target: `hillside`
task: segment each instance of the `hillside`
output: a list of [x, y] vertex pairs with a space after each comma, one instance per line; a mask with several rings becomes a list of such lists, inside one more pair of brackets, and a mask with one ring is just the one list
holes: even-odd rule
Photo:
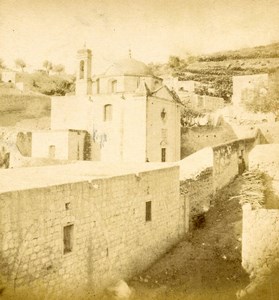
[[[63, 96], [67, 93], [71, 93], [74, 92], [74, 84], [75, 78], [73, 75], [69, 75], [64, 73], [59, 74], [57, 73], [48, 74], [45, 70], [38, 70], [32, 73], [24, 72], [16, 72], [16, 82], [24, 82], [24, 88], [25, 90], [39, 93], [51, 96], [54, 95]], [[1, 79], [3, 71], [10, 71], [7, 69], [0, 69], [0, 79]]]
[[57, 75], [49, 75], [43, 71], [38, 71], [30, 74], [22, 72], [23, 73], [18, 73], [18, 80], [24, 83], [25, 87], [29, 90], [47, 95], [58, 95], [63, 96], [67, 93], [74, 92], [74, 77], [70, 75], [65, 74]]
[[40, 129], [49, 128], [50, 124], [50, 97], [32, 91], [26, 92], [22, 92], [14, 88], [13, 84], [0, 83], [0, 126], [7, 126], [12, 127], [17, 126], [28, 129]]
[[275, 43], [274, 43], [266, 45], [247, 48], [243, 48], [238, 50], [223, 51], [203, 56], [200, 57], [200, 61], [209, 61], [213, 60], [215, 61], [219, 60], [232, 59], [242, 59], [263, 58], [278, 58], [279, 56], [279, 42]]
[[207, 94], [219, 97], [223, 97], [227, 102], [230, 102], [232, 93], [232, 77], [242, 75], [265, 73], [270, 73], [279, 68], [279, 43], [271, 44], [270, 45], [241, 49], [233, 51], [226, 51], [208, 55], [180, 57], [171, 56], [168, 63], [159, 65], [150, 64], [150, 67], [156, 75], [170, 74], [182, 80], [195, 80], [203, 83], [214, 90], [209, 92], [207, 87], [196, 92], [202, 94]]
[[[65, 74], [65, 73], [48, 75], [44, 70], [40, 70], [33, 73], [21, 72], [16, 72], [16, 82], [23, 82], [24, 86], [24, 90], [22, 91], [18, 90], [13, 83], [5, 83], [0, 81], [0, 126], [19, 127], [27, 129], [46, 129], [50, 127], [50, 96], [54, 95], [61, 96], [74, 91], [74, 76]], [[8, 69], [0, 69], [0, 73], [7, 70]]]

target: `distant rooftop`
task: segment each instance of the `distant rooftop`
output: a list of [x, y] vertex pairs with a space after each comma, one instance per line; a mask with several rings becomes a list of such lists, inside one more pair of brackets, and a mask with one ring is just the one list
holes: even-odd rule
[[0, 193], [10, 192], [11, 191], [24, 190], [45, 187], [92, 180], [131, 174], [137, 174], [143, 172], [167, 168], [175, 166], [174, 163], [136, 163], [119, 164], [113, 163], [105, 164], [101, 162], [88, 162], [82, 161], [65, 165], [61, 165], [37, 167], [32, 167], [12, 169], [0, 169]]

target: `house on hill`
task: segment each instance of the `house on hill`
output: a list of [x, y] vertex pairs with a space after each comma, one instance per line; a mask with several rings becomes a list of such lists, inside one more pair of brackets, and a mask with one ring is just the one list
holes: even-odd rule
[[268, 74], [255, 74], [253, 75], [233, 76], [233, 91], [232, 102], [234, 106], [242, 106], [243, 102], [251, 100], [258, 95], [266, 95], [268, 88], [269, 78]]
[[[91, 78], [92, 62], [92, 51], [84, 48], [77, 52], [77, 68], [76, 91], [75, 96], [52, 97], [51, 110], [51, 131], [37, 133], [33, 140], [32, 156], [39, 156], [43, 153], [64, 159], [68, 159], [68, 154], [71, 153], [71, 158], [83, 160], [126, 162], [155, 162], [178, 161], [180, 157], [180, 109], [182, 104], [176, 94], [163, 85], [161, 78], [154, 76], [145, 64], [130, 57], [116, 62], [109, 67], [105, 73]], [[69, 131], [76, 131], [79, 142], [69, 139]], [[78, 132], [86, 132], [81, 140]], [[56, 131], [60, 138], [55, 138]], [[62, 148], [64, 154], [59, 153]], [[63, 140], [63, 147], [60, 145]], [[48, 139], [49, 134], [52, 138]], [[60, 136], [64, 134], [65, 138]]]

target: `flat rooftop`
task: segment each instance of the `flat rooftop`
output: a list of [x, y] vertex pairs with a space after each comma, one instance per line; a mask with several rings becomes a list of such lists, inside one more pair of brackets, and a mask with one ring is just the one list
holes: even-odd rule
[[163, 169], [176, 166], [176, 163], [126, 163], [122, 164], [118, 163], [109, 163], [95, 162], [81, 161], [63, 165], [59, 165], [36, 167], [32, 167], [9, 169], [0, 169], [0, 193], [38, 188], [71, 183], [93, 180], [97, 179], [114, 177], [123, 175], [136, 174], [148, 171]]

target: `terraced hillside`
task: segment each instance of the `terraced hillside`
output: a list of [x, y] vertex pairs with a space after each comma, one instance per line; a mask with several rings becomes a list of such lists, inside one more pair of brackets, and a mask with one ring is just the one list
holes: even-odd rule
[[227, 102], [231, 102], [232, 88], [232, 77], [234, 76], [255, 74], [264, 73], [271, 73], [275, 71], [279, 68], [279, 43], [274, 43], [274, 44], [230, 51], [226, 51], [207, 55], [178, 57], [176, 56], [171, 56], [166, 64], [151, 64], [150, 67], [156, 75], [170, 74], [182, 80], [195, 80], [203, 83], [209, 86], [211, 90], [206, 89], [197, 90], [197, 93], [206, 94], [219, 97], [223, 97]]

